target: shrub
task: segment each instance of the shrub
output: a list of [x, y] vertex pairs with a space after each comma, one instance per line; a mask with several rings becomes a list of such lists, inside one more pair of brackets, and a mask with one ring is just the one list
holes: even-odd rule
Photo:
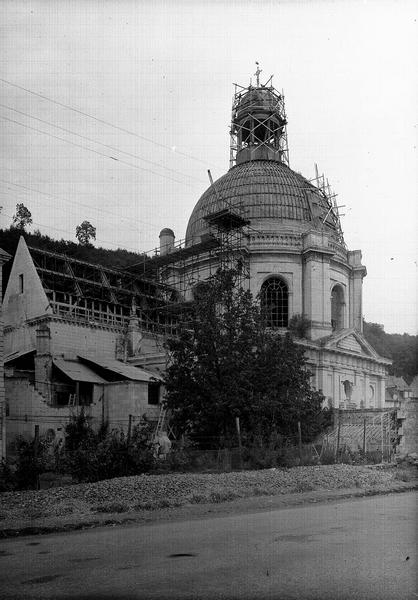
[[290, 320], [288, 326], [290, 333], [296, 337], [301, 338], [305, 338], [311, 325], [311, 321], [302, 315], [300, 314], [295, 314]]
[[189, 498], [190, 503], [196, 504], [205, 503], [209, 502], [209, 497], [206, 495], [197, 493], [193, 493]]
[[6, 492], [15, 490], [17, 486], [17, 482], [16, 477], [14, 473], [10, 467], [3, 458], [0, 463], [0, 492]]
[[153, 426], [145, 420], [133, 428], [130, 441], [124, 432], [120, 430], [109, 431], [107, 426], [102, 426], [97, 433], [91, 427], [87, 418], [82, 411], [79, 415], [74, 417], [66, 428], [66, 433], [64, 454], [60, 462], [63, 471], [69, 473], [79, 482], [90, 482], [148, 472], [154, 467], [155, 461], [153, 454], [152, 436]]
[[243, 460], [247, 468], [254, 469], [263, 469], [275, 467], [279, 464], [280, 458], [280, 451], [267, 447], [254, 446], [249, 448], [245, 448], [243, 452]]
[[399, 468], [395, 471], [394, 475], [394, 479], [399, 481], [408, 482], [412, 480], [416, 479], [417, 476], [416, 469]]
[[335, 462], [335, 451], [333, 447], [331, 446], [326, 446], [322, 448], [320, 455], [320, 464], [325, 465], [334, 464]]
[[17, 456], [15, 463], [15, 469], [14, 476], [17, 489], [37, 489], [39, 484], [39, 474], [45, 470], [49, 461], [49, 452], [50, 442], [45, 438], [41, 438], [37, 440], [34, 438], [28, 440], [22, 436], [17, 436], [13, 443]]

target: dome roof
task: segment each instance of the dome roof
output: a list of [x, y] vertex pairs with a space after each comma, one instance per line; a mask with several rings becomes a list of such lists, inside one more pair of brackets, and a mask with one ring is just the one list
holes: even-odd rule
[[159, 235], [159, 237], [166, 235], [173, 236], [174, 238], [174, 233], [172, 229], [168, 228], [163, 228], [165, 229], [162, 229]]
[[252, 112], [259, 110], [264, 111], [268, 110], [273, 113], [277, 106], [278, 96], [271, 90], [267, 88], [250, 88], [247, 92], [242, 95], [236, 109], [236, 118], [240, 119], [243, 113]]
[[[310, 182], [281, 162], [270, 160], [251, 160], [234, 166], [205, 191], [196, 205], [190, 217], [186, 233], [186, 244], [191, 245], [199, 242], [201, 236], [210, 231], [204, 217], [226, 208], [240, 207], [242, 217], [251, 221], [251, 226], [264, 230], [276, 230], [278, 225], [299, 222], [299, 226], [310, 222], [312, 227], [315, 216], [324, 219], [329, 212], [329, 205], [327, 201]], [[327, 223], [335, 232], [335, 226], [329, 214]]]

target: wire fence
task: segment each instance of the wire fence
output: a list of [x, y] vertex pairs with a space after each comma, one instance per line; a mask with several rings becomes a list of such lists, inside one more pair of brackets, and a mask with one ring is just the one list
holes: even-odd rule
[[[163, 437], [152, 435], [153, 427], [148, 423], [149, 436], [144, 435], [145, 431], [140, 426], [136, 435], [132, 418], [127, 433], [115, 432], [84, 447], [68, 447], [63, 436], [48, 435], [52, 430], [40, 435], [39, 425], [34, 425], [34, 435], [30, 461], [31, 471], [28, 476], [31, 482], [36, 470], [35, 487], [49, 487], [61, 484], [62, 476], [69, 476], [69, 482], [92, 481], [130, 475], [172, 473], [225, 473], [233, 471], [281, 468], [339, 463], [362, 464], [392, 462], [399, 441], [397, 411], [393, 410], [372, 409], [366, 410], [354, 410], [334, 411], [334, 425], [311, 443], [303, 443], [301, 434], [292, 438], [280, 438], [264, 443], [260, 440], [242, 441], [238, 436], [234, 445], [219, 447], [217, 438], [200, 440], [200, 448], [184, 440], [169, 440], [165, 433]], [[18, 452], [7, 455], [12, 459], [18, 460]]]
[[358, 454], [365, 457], [375, 455], [380, 457], [381, 462], [390, 462], [396, 452], [399, 441], [399, 429], [396, 409], [353, 409], [349, 410], [335, 410], [334, 415], [334, 424], [331, 430], [321, 436], [318, 441], [323, 451], [334, 452], [336, 459], [344, 453], [353, 454]]

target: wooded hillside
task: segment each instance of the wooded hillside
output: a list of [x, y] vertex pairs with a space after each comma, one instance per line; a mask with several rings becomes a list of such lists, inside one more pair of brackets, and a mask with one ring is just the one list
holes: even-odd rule
[[384, 326], [380, 324], [364, 322], [364, 335], [368, 341], [380, 355], [390, 359], [394, 362], [388, 371], [392, 374], [404, 378], [409, 384], [418, 372], [418, 336], [406, 334], [389, 334], [384, 331]]
[[[132, 252], [119, 248], [115, 250], [111, 250], [99, 247], [90, 246], [86, 246], [62, 239], [56, 240], [48, 236], [38, 232], [32, 233], [28, 233], [20, 229], [12, 227], [8, 229], [0, 229], [0, 247], [7, 252], [13, 257], [17, 247], [20, 236], [23, 235], [28, 245], [45, 250], [67, 255], [77, 259], [117, 269], [125, 269], [143, 260], [149, 260], [148, 256], [144, 254]], [[12, 264], [12, 260], [4, 265], [3, 270], [3, 294], [6, 287]]]

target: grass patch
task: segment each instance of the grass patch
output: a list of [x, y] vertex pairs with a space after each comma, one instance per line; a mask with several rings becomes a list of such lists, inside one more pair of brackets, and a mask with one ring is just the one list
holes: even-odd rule
[[229, 491], [211, 492], [210, 496], [209, 497], [209, 501], [212, 503], [219, 503], [229, 501], [231, 501], [239, 497], [237, 493], [230, 490]]
[[141, 502], [135, 505], [132, 510], [146, 510], [150, 511], [155, 510], [166, 508], [171, 508], [183, 506], [184, 502], [180, 500], [163, 498], [164, 499], [150, 500]]
[[273, 492], [263, 487], [257, 486], [252, 489], [251, 496], [266, 496], [271, 495], [274, 493]]
[[28, 508], [26, 511], [26, 517], [30, 519], [36, 519], [45, 517], [50, 515], [39, 509], [33, 508]]
[[394, 479], [399, 481], [408, 482], [413, 480], [417, 478], [417, 470], [415, 469], [400, 468], [395, 471], [394, 475]]
[[64, 516], [70, 514], [72, 514], [74, 511], [74, 507], [70, 505], [60, 505], [62, 506], [57, 506], [54, 512], [56, 516]]
[[301, 481], [296, 483], [293, 489], [296, 492], [302, 493], [303, 492], [314, 491], [315, 487], [312, 483], [305, 481]]
[[92, 508], [93, 511], [100, 513], [121, 513], [126, 512], [130, 509], [129, 508], [126, 504], [118, 503], [111, 503], [107, 504], [103, 504]]
[[188, 498], [189, 503], [196, 504], [211, 502], [208, 496], [204, 494], [194, 493]]

